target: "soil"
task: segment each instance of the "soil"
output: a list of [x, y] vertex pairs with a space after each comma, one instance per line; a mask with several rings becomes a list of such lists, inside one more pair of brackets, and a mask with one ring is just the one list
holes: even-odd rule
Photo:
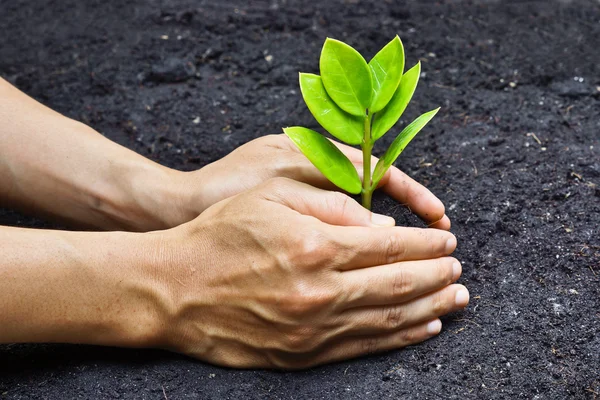
[[[325, 1], [101, 0], [47, 2], [39, 0], [0, 0], [0, 74], [29, 94], [62, 113], [89, 124], [108, 137], [166, 165], [187, 170], [199, 168], [252, 139], [293, 124], [317, 128], [299, 94], [297, 71], [317, 72], [320, 47], [327, 35], [348, 42], [369, 58], [397, 33], [403, 39], [409, 67], [421, 59], [424, 73], [416, 94], [400, 124], [404, 125], [420, 113], [441, 105], [440, 113], [399, 158], [398, 166], [428, 187], [444, 201], [460, 244], [455, 256], [463, 262], [463, 282], [471, 291], [471, 303], [466, 311], [445, 317], [441, 335], [415, 347], [298, 372], [244, 371], [219, 368], [166, 352], [69, 345], [0, 345], [0, 399], [130, 399], [304, 399], [461, 398], [600, 399], [600, 69], [600, 3], [595, 0], [502, 1], [498, 0]], [[407, 210], [383, 196], [375, 197], [375, 210], [395, 216], [403, 224], [422, 226]], [[7, 210], [0, 210], [0, 224], [36, 227], [57, 226]], [[382, 138], [375, 150], [381, 152], [394, 137]]]

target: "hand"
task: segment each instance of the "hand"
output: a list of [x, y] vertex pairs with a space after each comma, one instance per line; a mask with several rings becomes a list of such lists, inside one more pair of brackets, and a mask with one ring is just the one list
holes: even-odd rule
[[[191, 218], [217, 202], [244, 191], [255, 187], [271, 178], [285, 177], [325, 189], [334, 189], [333, 185], [319, 172], [284, 134], [265, 136], [254, 140], [240, 147], [222, 159], [207, 166], [198, 171], [187, 173], [186, 178], [180, 180], [186, 188], [192, 188], [193, 192], [184, 203], [188, 205], [187, 219]], [[448, 230], [451, 222], [445, 214], [444, 205], [431, 192], [393, 166], [379, 183], [383, 190], [400, 202], [406, 205], [431, 227]], [[355, 148], [334, 142], [356, 166], [362, 176], [362, 153]], [[376, 165], [377, 159], [373, 157], [372, 166]]]
[[453, 234], [442, 230], [395, 227], [391, 218], [371, 213], [345, 194], [325, 191], [286, 178], [276, 178], [213, 205], [193, 221], [168, 231], [152, 233], [161, 235], [161, 258], [154, 287], [163, 290], [156, 298], [162, 299], [157, 346], [184, 353], [211, 363], [234, 367], [301, 368], [401, 347], [423, 341], [439, 333], [441, 326], [438, 316], [466, 307], [469, 292], [461, 285], [453, 284], [461, 274], [460, 263], [449, 256], [457, 246]]
[[[239, 148], [223, 159], [194, 172], [181, 172], [159, 165], [136, 153], [109, 140], [83, 124], [70, 120], [40, 104], [0, 78], [0, 205], [6, 206], [56, 219], [65, 224], [94, 229], [146, 231], [170, 228], [192, 220], [213, 204], [276, 177], [286, 177], [327, 189], [334, 188], [323, 176], [298, 150], [285, 135], [271, 135], [253, 141]], [[380, 183], [388, 194], [407, 206], [434, 228], [450, 229], [450, 221], [444, 214], [444, 206], [433, 194], [393, 166]], [[362, 170], [362, 154], [356, 149], [336, 143], [356, 165], [360, 174]]]

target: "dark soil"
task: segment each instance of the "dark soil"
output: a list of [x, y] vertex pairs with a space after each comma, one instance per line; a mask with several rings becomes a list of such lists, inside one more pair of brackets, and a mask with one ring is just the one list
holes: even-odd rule
[[[66, 115], [84, 121], [112, 139], [165, 164], [182, 169], [195, 169], [219, 158], [249, 140], [294, 124], [316, 127], [298, 92], [297, 71], [317, 72], [320, 47], [327, 36], [347, 41], [369, 58], [397, 33], [404, 41], [409, 67], [421, 59], [424, 75], [402, 124], [423, 112], [442, 105], [441, 112], [401, 157], [399, 167], [426, 185], [444, 201], [460, 244], [456, 255], [464, 264], [463, 282], [471, 291], [471, 304], [465, 312], [443, 318], [444, 330], [438, 337], [418, 346], [301, 372], [241, 371], [214, 367], [167, 352], [66, 345], [0, 345], [0, 399], [128, 398], [161, 399], [302, 399], [463, 398], [600, 399], [600, 3], [596, 0], [529, 1], [471, 0], [306, 1], [110, 0], [18, 1], [0, 0], [0, 74], [34, 97]], [[403, 208], [378, 196], [375, 207], [407, 224], [422, 225]], [[40, 227], [46, 223], [2, 209], [0, 224]], [[376, 151], [385, 149], [393, 136], [382, 139]]]

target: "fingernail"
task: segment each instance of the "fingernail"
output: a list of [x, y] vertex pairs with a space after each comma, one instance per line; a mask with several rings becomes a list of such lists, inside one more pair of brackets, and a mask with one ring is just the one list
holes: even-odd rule
[[453, 279], [455, 282], [459, 278], [462, 271], [461, 264], [457, 261], [455, 262], [454, 262], [452, 266], [453, 270]]
[[456, 238], [453, 236], [447, 240], [445, 250], [446, 250], [446, 254], [450, 254], [455, 250], [456, 246]]
[[430, 322], [429, 322], [427, 326], [427, 332], [432, 335], [436, 335], [437, 334], [441, 331], [442, 325], [441, 321], [438, 319], [435, 320]]
[[456, 294], [455, 299], [455, 303], [457, 306], [464, 307], [468, 304], [469, 300], [469, 292], [465, 289], [460, 289]]
[[391, 217], [375, 213], [371, 213], [371, 221], [373, 225], [380, 226], [394, 226], [395, 224], [395, 220]]
[[448, 229], [449, 230], [452, 224], [452, 223], [448, 216], [447, 215], [443, 215], [445, 216], [441, 219], [443, 220], [446, 219], [444, 220], [448, 220], [447, 221], [450, 226]]

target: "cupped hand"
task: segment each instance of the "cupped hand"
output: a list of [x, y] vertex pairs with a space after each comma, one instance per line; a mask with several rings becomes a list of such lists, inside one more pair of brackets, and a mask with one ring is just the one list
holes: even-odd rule
[[[284, 134], [263, 136], [240, 147], [225, 157], [197, 171], [186, 173], [184, 181], [185, 188], [193, 188], [187, 202], [191, 215], [196, 215], [217, 202], [257, 186], [271, 178], [284, 177], [292, 179], [325, 189], [334, 189], [333, 185], [323, 176]], [[382, 189], [425, 221], [430, 227], [446, 230], [450, 229], [450, 219], [446, 216], [443, 203], [427, 189], [396, 168], [392, 166], [379, 184]], [[362, 153], [358, 149], [334, 142], [354, 164], [362, 177]], [[373, 157], [371, 165], [376, 166], [377, 158]]]
[[270, 179], [254, 188], [216, 203], [194, 220], [162, 233], [161, 268], [156, 269], [157, 283], [154, 288], [161, 288], [161, 331], [157, 345], [219, 365], [244, 368], [254, 367], [296, 369], [398, 348], [423, 341], [439, 333], [441, 328], [440, 316], [467, 306], [469, 295], [465, 287], [454, 283], [462, 273], [460, 263], [449, 255], [455, 250], [456, 238], [445, 230], [396, 227], [392, 218], [371, 213], [345, 194], [323, 190], [286, 178]]

